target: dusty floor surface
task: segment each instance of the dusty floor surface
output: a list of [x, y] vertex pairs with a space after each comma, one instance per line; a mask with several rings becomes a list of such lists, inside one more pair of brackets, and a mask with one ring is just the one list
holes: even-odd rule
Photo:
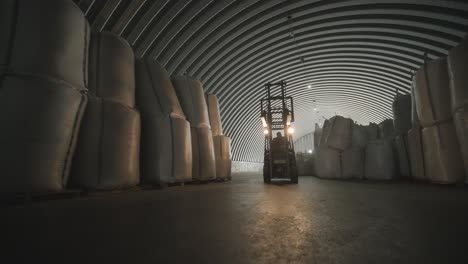
[[468, 263], [468, 188], [414, 184], [410, 183], [350, 182], [323, 180], [312, 177], [301, 177], [299, 185], [279, 184], [264, 185], [260, 174], [235, 174], [231, 182], [167, 188], [163, 190], [141, 191], [89, 196], [84, 198], [35, 202], [16, 205], [1, 205], [0, 235], [2, 242], [1, 263], [224, 263], [461, 263]]

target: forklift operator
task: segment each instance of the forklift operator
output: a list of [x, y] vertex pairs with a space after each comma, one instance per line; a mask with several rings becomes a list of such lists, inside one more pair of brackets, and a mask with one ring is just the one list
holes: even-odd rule
[[279, 146], [283, 144], [285, 144], [286, 138], [282, 136], [281, 132], [277, 132], [276, 135], [277, 135], [272, 141], [273, 145]]

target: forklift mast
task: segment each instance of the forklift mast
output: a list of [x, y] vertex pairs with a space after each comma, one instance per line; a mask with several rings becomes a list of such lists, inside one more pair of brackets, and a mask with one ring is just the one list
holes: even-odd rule
[[[260, 100], [261, 119], [263, 124], [265, 137], [264, 146], [264, 181], [269, 183], [271, 178], [290, 178], [292, 182], [297, 183], [297, 177], [294, 147], [292, 136], [294, 131], [291, 125], [294, 121], [294, 111], [293, 98], [290, 96], [286, 96], [286, 81], [282, 81], [275, 83], [265, 83], [266, 97]], [[272, 148], [274, 142], [273, 135], [273, 131], [282, 131], [285, 139], [280, 142], [276, 149]]]
[[269, 83], [265, 84], [266, 98], [260, 99], [261, 109], [261, 116], [264, 127], [266, 129], [265, 138], [267, 140], [266, 149], [268, 149], [273, 138], [272, 131], [279, 130], [283, 130], [283, 135], [287, 137], [289, 142], [291, 142], [291, 148], [293, 148], [292, 140], [291, 125], [294, 121], [294, 108], [292, 96], [286, 96], [286, 81], [281, 81], [276, 83]]

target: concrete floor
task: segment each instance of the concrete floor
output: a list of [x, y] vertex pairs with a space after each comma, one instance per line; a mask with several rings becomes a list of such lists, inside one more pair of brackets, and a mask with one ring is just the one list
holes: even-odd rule
[[260, 175], [236, 174], [232, 182], [170, 188], [163, 190], [119, 193], [64, 200], [36, 202], [31, 204], [2, 206], [0, 225], [0, 236], [2, 243], [0, 258], [2, 263], [193, 263], [418, 263], [468, 263], [468, 190], [463, 187], [448, 187], [402, 183], [355, 182], [329, 181], [310, 177], [301, 177], [299, 185], [264, 185]]

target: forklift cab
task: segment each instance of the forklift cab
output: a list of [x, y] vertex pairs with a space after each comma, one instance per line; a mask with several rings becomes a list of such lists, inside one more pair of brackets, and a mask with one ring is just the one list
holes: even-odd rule
[[[298, 183], [298, 179], [293, 141], [292, 136], [294, 131], [292, 124], [294, 121], [294, 113], [292, 97], [286, 97], [286, 83], [282, 81], [278, 83], [269, 83], [265, 85], [267, 94], [265, 98], [261, 99], [261, 117], [264, 129], [265, 138], [264, 151], [264, 163], [263, 174], [265, 183], [270, 183], [272, 179], [288, 179], [293, 183]], [[273, 132], [276, 132], [276, 137], [273, 139]]]

